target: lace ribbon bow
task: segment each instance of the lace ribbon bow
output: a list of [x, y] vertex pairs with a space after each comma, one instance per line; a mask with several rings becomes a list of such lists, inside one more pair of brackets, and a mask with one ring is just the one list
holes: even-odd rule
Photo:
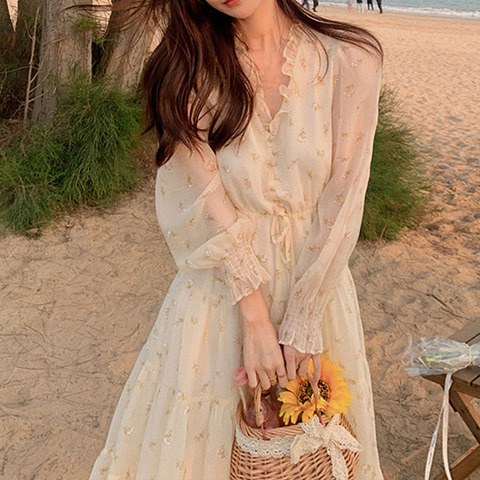
[[329, 423], [325, 427], [320, 423], [319, 418], [315, 415], [309, 423], [301, 425], [305, 433], [296, 437], [291, 446], [291, 460], [294, 465], [300, 460], [301, 455], [314, 452], [321, 447], [326, 448], [327, 452], [331, 459], [332, 465], [332, 473], [336, 480], [348, 480], [349, 473], [347, 465], [341, 450], [347, 449], [356, 452], [361, 450], [361, 446], [357, 440], [340, 424], [340, 415], [334, 415]]

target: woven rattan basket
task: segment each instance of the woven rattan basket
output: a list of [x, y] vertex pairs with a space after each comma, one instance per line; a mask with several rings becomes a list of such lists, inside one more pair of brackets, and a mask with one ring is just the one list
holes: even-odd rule
[[[232, 449], [230, 480], [335, 480], [332, 471], [331, 461], [326, 448], [318, 448], [315, 452], [302, 455], [298, 463], [292, 464], [290, 456], [264, 458], [253, 455], [243, 450], [235, 439]], [[264, 440], [262, 429], [249, 427], [243, 419], [243, 406], [240, 402], [237, 411], [237, 427], [246, 437]], [[300, 424], [265, 430], [266, 439], [270, 439], [304, 434]], [[343, 453], [348, 469], [348, 480], [352, 480], [356, 477], [358, 469], [359, 453], [344, 449]], [[342, 414], [340, 424], [344, 427], [353, 435], [352, 428], [346, 419]], [[329, 421], [328, 417], [322, 416], [322, 422], [325, 426]]]

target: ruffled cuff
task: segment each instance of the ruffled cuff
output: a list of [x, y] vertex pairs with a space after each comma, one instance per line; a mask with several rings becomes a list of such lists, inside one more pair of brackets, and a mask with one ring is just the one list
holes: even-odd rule
[[232, 304], [236, 304], [241, 298], [250, 294], [258, 288], [260, 284], [269, 281], [271, 278], [270, 274], [262, 267], [250, 244], [246, 243], [241, 243], [226, 251], [226, 256], [223, 262], [223, 268], [227, 282], [230, 287]]
[[314, 302], [306, 304], [300, 299], [293, 297], [289, 302], [279, 332], [279, 344], [292, 346], [302, 353], [315, 354], [323, 352], [323, 340], [321, 332], [321, 315], [318, 314], [318, 310]]

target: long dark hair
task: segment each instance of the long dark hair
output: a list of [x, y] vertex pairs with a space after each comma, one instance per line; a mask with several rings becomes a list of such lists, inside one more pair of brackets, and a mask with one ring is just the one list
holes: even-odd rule
[[[158, 139], [156, 162], [159, 167], [171, 158], [177, 144], [181, 142], [190, 149], [194, 149], [205, 136], [211, 148], [216, 152], [244, 134], [253, 115], [254, 90], [241, 65], [236, 53], [235, 42], [236, 31], [233, 18], [216, 10], [203, 0], [132, 0], [117, 0], [110, 8], [114, 11], [125, 11], [120, 28], [151, 22], [164, 30], [162, 40], [150, 56], [145, 66], [142, 85], [146, 124], [143, 135], [154, 128]], [[382, 47], [376, 38], [367, 30], [348, 24], [319, 17], [302, 8], [295, 0], [277, 0], [278, 5], [288, 18], [298, 22], [307, 33], [314, 31], [361, 47], [383, 57]], [[198, 124], [208, 108], [210, 117], [208, 131], [202, 131]], [[208, 107], [208, 100], [214, 92], [217, 96], [215, 106]]]

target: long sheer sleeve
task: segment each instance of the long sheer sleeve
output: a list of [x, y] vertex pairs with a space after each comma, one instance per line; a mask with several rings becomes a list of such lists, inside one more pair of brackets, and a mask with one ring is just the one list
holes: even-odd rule
[[338, 50], [336, 59], [332, 62], [333, 74], [332, 126], [332, 161], [330, 178], [319, 199], [314, 220], [296, 266], [296, 282], [290, 294], [279, 334], [280, 343], [293, 346], [303, 353], [319, 353], [324, 351], [320, 328], [324, 311], [332, 292], [348, 262], [359, 235], [364, 205], [364, 199], [368, 182], [373, 141], [377, 121], [381, 68], [377, 58], [355, 46], [344, 46]]
[[205, 142], [198, 151], [191, 152], [182, 145], [178, 146], [172, 158], [164, 165], [158, 169], [156, 188], [156, 210], [159, 223], [179, 270], [218, 268], [224, 280], [230, 288], [232, 304], [258, 288], [260, 284], [270, 279], [268, 272], [261, 266], [252, 248], [251, 242], [254, 234], [254, 225], [251, 219], [238, 213], [228, 196], [222, 183], [215, 155]]

